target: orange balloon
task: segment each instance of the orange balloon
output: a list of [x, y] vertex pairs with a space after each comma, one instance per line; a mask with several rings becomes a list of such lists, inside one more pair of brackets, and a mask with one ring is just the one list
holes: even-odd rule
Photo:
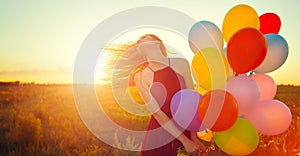
[[238, 117], [238, 109], [237, 102], [233, 96], [228, 92], [224, 90], [211, 90], [204, 95], [200, 101], [200, 103], [198, 109], [198, 113], [201, 120], [204, 125], [209, 129], [213, 131], [218, 132], [226, 130], [233, 126]]
[[214, 134], [214, 132], [208, 129], [201, 131], [196, 133], [198, 138], [205, 141], [210, 142], [212, 141]]

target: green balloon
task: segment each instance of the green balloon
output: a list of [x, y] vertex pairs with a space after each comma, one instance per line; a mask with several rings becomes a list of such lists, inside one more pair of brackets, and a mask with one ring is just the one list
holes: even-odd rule
[[216, 143], [217, 146], [226, 153], [232, 155], [247, 155], [251, 153], [257, 148], [259, 141], [259, 135], [255, 127], [247, 120], [240, 118], [238, 118], [238, 119], [234, 125], [229, 129], [225, 131], [220, 132], [216, 132], [214, 135], [214, 139]]

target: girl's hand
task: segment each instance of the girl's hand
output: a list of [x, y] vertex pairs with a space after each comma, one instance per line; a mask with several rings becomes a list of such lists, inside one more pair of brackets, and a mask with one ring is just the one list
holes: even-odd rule
[[204, 151], [205, 153], [205, 149], [203, 151], [202, 149], [201, 145], [192, 141], [193, 140], [188, 139], [182, 142], [182, 143], [184, 147], [188, 154], [193, 155], [197, 154], [198, 153], [202, 153], [200, 152]]
[[206, 148], [203, 144], [203, 143], [200, 142], [196, 134], [195, 132], [195, 134], [191, 134], [191, 139], [192, 141], [200, 146], [201, 153], [198, 153], [197, 156], [207, 156], [208, 153], [206, 153]]

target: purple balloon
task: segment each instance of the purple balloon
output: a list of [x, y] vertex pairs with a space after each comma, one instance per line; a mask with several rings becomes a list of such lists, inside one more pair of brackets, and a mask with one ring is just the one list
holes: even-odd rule
[[201, 121], [198, 115], [198, 107], [200, 100], [202, 97], [199, 93], [193, 90], [189, 89], [184, 89], [179, 91], [172, 97], [171, 104], [171, 112], [176, 123], [183, 128], [195, 132], [205, 130], [205, 126], [201, 126]]

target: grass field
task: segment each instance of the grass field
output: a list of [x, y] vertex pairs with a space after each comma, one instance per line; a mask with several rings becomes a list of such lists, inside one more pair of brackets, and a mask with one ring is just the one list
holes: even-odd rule
[[[72, 90], [72, 86], [68, 85], [18, 85], [16, 86], [0, 86], [0, 155], [138, 155], [138, 152], [134, 152], [122, 151], [105, 144], [94, 136], [86, 127], [80, 118], [74, 100]], [[289, 129], [283, 134], [276, 136], [260, 136], [260, 142], [258, 148], [250, 155], [259, 156], [291, 156], [300, 155], [300, 97], [300, 87], [290, 86], [278, 86], [277, 94], [275, 98], [287, 104], [291, 110], [293, 115], [292, 123]], [[150, 117], [142, 117], [133, 115], [125, 112], [116, 104], [109, 88], [102, 86], [98, 96], [104, 109], [112, 120], [124, 127], [135, 130], [145, 130]], [[226, 155], [219, 151], [214, 151], [220, 155]], [[116, 137], [115, 142], [116, 145], [120, 144]], [[133, 142], [129, 139], [127, 145]], [[209, 155], [217, 155], [212, 153]]]

